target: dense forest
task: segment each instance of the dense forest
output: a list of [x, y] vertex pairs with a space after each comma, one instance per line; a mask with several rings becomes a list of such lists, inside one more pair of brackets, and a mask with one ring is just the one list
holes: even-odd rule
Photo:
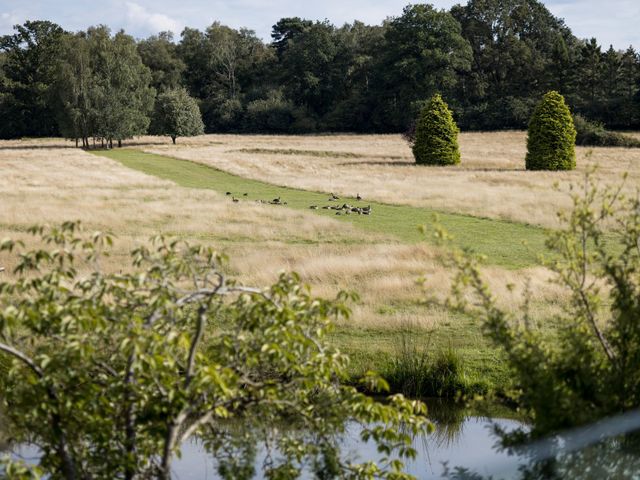
[[206, 132], [248, 132], [299, 133], [323, 131], [368, 132], [405, 132], [426, 99], [438, 92], [448, 102], [461, 129], [484, 130], [525, 127], [535, 104], [548, 89], [563, 93], [573, 112], [618, 129], [640, 127], [640, 55], [631, 47], [624, 51], [601, 46], [596, 39], [580, 40], [538, 0], [471, 0], [465, 5], [455, 5], [449, 12], [424, 4], [411, 5], [381, 25], [371, 26], [358, 21], [338, 27], [327, 22], [284, 17], [273, 26], [271, 43], [265, 44], [252, 30], [231, 28], [216, 22], [203, 31], [186, 27], [177, 39], [168, 31], [138, 41], [122, 31], [112, 34], [106, 26], [97, 26], [74, 34], [49, 21], [31, 21], [16, 26], [13, 34], [0, 37], [0, 138], [64, 135], [69, 138], [102, 138], [121, 140], [148, 131], [157, 93], [183, 88], [198, 101]]

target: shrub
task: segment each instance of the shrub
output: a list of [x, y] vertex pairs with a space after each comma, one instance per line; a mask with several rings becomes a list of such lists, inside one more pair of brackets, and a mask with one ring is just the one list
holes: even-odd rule
[[632, 137], [619, 133], [606, 130], [603, 124], [597, 122], [593, 122], [580, 115], [574, 115], [574, 122], [577, 133], [576, 144], [582, 146], [620, 147], [636, 148], [640, 148], [640, 141]]
[[576, 132], [572, 117], [562, 95], [555, 91], [547, 93], [536, 107], [530, 120], [527, 143], [526, 170], [571, 170], [575, 168], [575, 150]]
[[[531, 416], [533, 424], [532, 436], [539, 436], [595, 422], [603, 418], [634, 410], [640, 407], [640, 268], [640, 201], [638, 197], [624, 198], [618, 190], [597, 191], [595, 178], [587, 175], [583, 192], [573, 195], [574, 208], [571, 214], [565, 217], [566, 228], [549, 232], [547, 245], [555, 256], [545, 263], [555, 275], [554, 282], [560, 284], [568, 294], [568, 304], [554, 323], [559, 326], [552, 332], [540, 330], [531, 320], [529, 306], [532, 295], [526, 295], [522, 310], [510, 308], [506, 310], [499, 306], [482, 278], [477, 262], [467, 256], [459, 257], [460, 272], [455, 283], [454, 291], [460, 306], [480, 322], [487, 337], [501, 349], [517, 383], [516, 398], [521, 408]], [[469, 286], [475, 296], [471, 298], [464, 286]]]
[[281, 133], [285, 133], [291, 130], [294, 119], [294, 105], [285, 99], [280, 91], [273, 91], [265, 98], [252, 101], [247, 106], [245, 129], [250, 132], [256, 132], [263, 133], [268, 132]]
[[241, 100], [235, 99], [223, 99], [213, 96], [204, 100], [201, 104], [206, 133], [230, 132], [240, 130], [243, 124], [244, 110]]
[[422, 110], [416, 124], [415, 135], [415, 140], [413, 144], [413, 153], [417, 164], [432, 165], [452, 165], [460, 163], [460, 155], [457, 138], [459, 130], [447, 105], [439, 94], [435, 94]]

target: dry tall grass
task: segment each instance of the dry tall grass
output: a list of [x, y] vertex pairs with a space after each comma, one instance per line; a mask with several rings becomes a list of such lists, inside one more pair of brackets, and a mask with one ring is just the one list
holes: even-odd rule
[[[566, 193], [572, 183], [580, 182], [585, 170], [597, 165], [599, 170], [597, 175], [604, 184], [620, 184], [623, 173], [628, 172], [627, 189], [635, 189], [640, 183], [640, 149], [599, 148], [595, 149], [577, 148], [577, 170], [572, 172], [528, 172], [524, 170], [526, 132], [493, 132], [489, 133], [463, 133], [460, 137], [462, 164], [456, 167], [421, 167], [414, 165], [409, 145], [398, 135], [261, 136], [209, 135], [192, 139], [182, 139], [176, 147], [158, 139], [141, 139], [141, 147], [148, 151], [198, 161], [243, 176], [287, 186], [354, 196], [357, 192], [369, 198], [385, 202], [429, 207], [450, 211], [557, 227], [556, 210], [570, 207], [570, 202]], [[327, 152], [322, 156], [310, 155], [307, 151]], [[557, 182], [559, 191], [552, 189]]]
[[[26, 238], [24, 231], [28, 225], [80, 219], [90, 228], [112, 231], [119, 237], [117, 254], [106, 261], [105, 268], [118, 271], [126, 265], [125, 253], [134, 245], [160, 232], [218, 246], [231, 256], [231, 269], [246, 283], [264, 285], [274, 280], [281, 270], [297, 270], [319, 295], [332, 295], [341, 289], [355, 289], [362, 298], [354, 307], [353, 324], [391, 328], [408, 324], [431, 328], [451, 320], [445, 310], [435, 307], [428, 308], [418, 303], [428, 295], [442, 300], [447, 294], [451, 273], [441, 262], [436, 248], [425, 245], [401, 245], [392, 239], [365, 233], [345, 223], [303, 212], [246, 203], [235, 204], [223, 195], [211, 191], [186, 189], [123, 167], [117, 162], [72, 148], [63, 140], [0, 142], [0, 236]], [[407, 203], [413, 202], [410, 192], [416, 182], [414, 175], [426, 173], [397, 160], [391, 165], [372, 165], [371, 157], [351, 159], [314, 158], [290, 156], [248, 155], [232, 151], [245, 147], [345, 150], [366, 155], [390, 155], [407, 149], [397, 137], [266, 137], [208, 136], [195, 139], [173, 149], [154, 140], [153, 150], [207, 161], [230, 170], [257, 177], [273, 172], [279, 183], [297, 184], [314, 169], [324, 172], [335, 168], [335, 183], [339, 180], [348, 194], [356, 184], [363, 194], [370, 195], [386, 183], [385, 174], [397, 183], [403, 177], [409, 186], [406, 190], [388, 191], [399, 200], [406, 191]], [[504, 305], [512, 305], [525, 284], [523, 278], [531, 276], [536, 294], [534, 302], [541, 317], [554, 312], [563, 294], [557, 288], [546, 284], [548, 273], [539, 268], [517, 273], [491, 267], [487, 272]], [[307, 179], [311, 188], [342, 190], [324, 183], [320, 180]], [[6, 255], [1, 255], [0, 265], [7, 267], [6, 276], [13, 265]], [[419, 276], [425, 276], [426, 294], [416, 282]], [[465, 172], [440, 172], [458, 180]], [[504, 289], [506, 283], [516, 283], [515, 293]], [[356, 172], [350, 180], [345, 171]]]

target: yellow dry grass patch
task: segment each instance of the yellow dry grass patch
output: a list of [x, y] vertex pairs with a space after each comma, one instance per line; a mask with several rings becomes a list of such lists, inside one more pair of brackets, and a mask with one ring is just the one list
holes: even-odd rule
[[52, 148], [17, 150], [6, 148], [0, 141], [0, 164], [3, 174], [0, 178], [0, 194], [2, 198], [0, 221], [4, 230], [22, 230], [27, 226], [37, 223], [54, 223], [72, 219], [83, 220], [90, 228], [107, 229], [121, 235], [141, 239], [161, 233], [183, 235], [189, 238], [230, 239], [242, 237], [253, 242], [270, 241], [314, 242], [327, 237], [337, 242], [369, 238], [353, 227], [308, 213], [247, 203], [235, 204], [214, 191], [182, 188], [172, 183], [128, 169], [116, 162], [74, 149]]
[[[347, 246], [290, 246], [284, 248], [248, 249], [245, 245], [232, 248], [232, 265], [248, 283], [262, 285], [272, 283], [281, 271], [297, 271], [304, 281], [313, 286], [314, 293], [329, 298], [344, 289], [357, 292], [361, 298], [354, 307], [352, 324], [365, 327], [386, 327], [394, 329], [410, 325], [421, 328], [432, 328], [450, 320], [450, 313], [441, 307], [450, 294], [453, 271], [442, 264], [440, 253], [430, 245], [387, 245], [373, 244], [354, 248]], [[564, 290], [551, 282], [550, 271], [540, 267], [527, 269], [516, 272], [495, 267], [488, 267], [482, 272], [502, 308], [511, 311], [519, 310], [527, 289], [534, 294], [531, 299], [534, 319], [545, 319], [558, 313], [567, 298]]]
[[[399, 135], [352, 135], [280, 136], [210, 135], [189, 139], [179, 139], [179, 144], [174, 146], [162, 139], [146, 137], [137, 141], [145, 151], [201, 162], [238, 175], [286, 186], [353, 196], [360, 192], [364, 197], [384, 202], [426, 207], [487, 217], [504, 219], [553, 227], [557, 225], [556, 212], [571, 206], [567, 192], [571, 184], [579, 183], [587, 169], [599, 166], [598, 177], [603, 184], [618, 185], [624, 173], [628, 173], [627, 190], [635, 190], [640, 183], [640, 149], [602, 148], [577, 148], [577, 170], [570, 172], [528, 172], [523, 169], [526, 150], [526, 132], [461, 133], [460, 137], [462, 164], [456, 167], [421, 167], [414, 165], [410, 148]], [[348, 153], [356, 157], [308, 155], [305, 151]], [[260, 153], [242, 152], [243, 149], [264, 150]], [[559, 191], [553, 189], [557, 182]]]

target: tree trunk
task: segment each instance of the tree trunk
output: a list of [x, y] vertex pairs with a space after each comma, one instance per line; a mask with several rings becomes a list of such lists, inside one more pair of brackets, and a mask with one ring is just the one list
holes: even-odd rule
[[173, 144], [175, 145], [176, 143], [176, 136], [174, 135], [171, 136]]
[[78, 139], [76, 136], [75, 141], [75, 148], [78, 148], [79, 142], [78, 143]]
[[122, 140], [120, 139], [118, 139], [118, 148], [121, 148], [122, 146]]
[[112, 149], [113, 149], [113, 139], [111, 138], [110, 137], [108, 141], [109, 143], [109, 148]]

